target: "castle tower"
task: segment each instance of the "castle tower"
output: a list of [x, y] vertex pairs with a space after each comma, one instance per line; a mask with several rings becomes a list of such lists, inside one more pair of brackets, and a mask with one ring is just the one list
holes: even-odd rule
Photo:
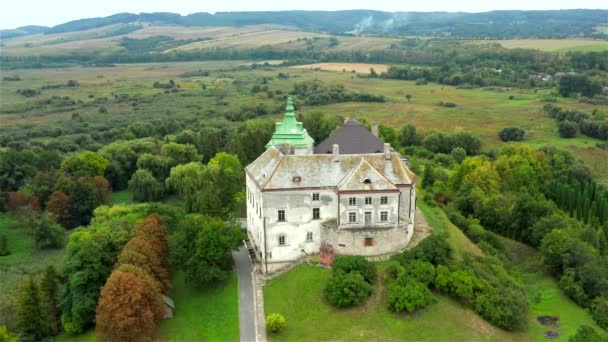
[[288, 96], [286, 111], [282, 122], [276, 122], [276, 129], [270, 141], [267, 143], [266, 148], [275, 147], [281, 149], [284, 145], [289, 145], [295, 155], [313, 154], [314, 140], [307, 132], [302, 123], [296, 120], [293, 105], [292, 98]]

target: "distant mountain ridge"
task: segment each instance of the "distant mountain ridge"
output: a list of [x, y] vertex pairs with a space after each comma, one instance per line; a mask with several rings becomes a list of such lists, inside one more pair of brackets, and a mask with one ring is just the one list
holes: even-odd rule
[[476, 39], [481, 38], [550, 38], [583, 37], [608, 38], [608, 10], [575, 9], [571, 10], [528, 11], [495, 11], [479, 13], [417, 12], [386, 12], [369, 10], [321, 11], [220, 12], [213, 14], [202, 12], [185, 15], [164, 12], [135, 14], [131, 13], [120, 13], [106, 17], [81, 19], [67, 22], [50, 28], [35, 26], [26, 26], [40, 28], [35, 30], [28, 30], [24, 27], [13, 30], [1, 30], [0, 35], [4, 38], [37, 33], [50, 34], [86, 30], [114, 24], [145, 22], [164, 25], [193, 26], [239, 26], [263, 24], [277, 24], [294, 26], [302, 30], [338, 34], [372, 34], [447, 37]]

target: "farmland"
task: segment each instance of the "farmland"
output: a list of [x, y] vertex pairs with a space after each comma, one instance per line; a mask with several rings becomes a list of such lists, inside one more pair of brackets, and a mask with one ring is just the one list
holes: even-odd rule
[[604, 40], [586, 39], [512, 39], [510, 40], [497, 40], [491, 41], [501, 45], [506, 48], [513, 49], [513, 48], [536, 49], [544, 51], [558, 51], [562, 52], [569, 51], [602, 51], [608, 49], [608, 41]]
[[[416, 125], [422, 132], [437, 129], [450, 132], [468, 131], [480, 136], [485, 150], [497, 149], [505, 144], [497, 136], [499, 130], [507, 126], [517, 126], [526, 130], [526, 144], [538, 147], [550, 144], [569, 151], [585, 161], [603, 182], [608, 182], [608, 151], [596, 148], [597, 140], [580, 135], [571, 139], [559, 138], [555, 121], [543, 114], [544, 99], [557, 96], [553, 89], [521, 89], [498, 87], [478, 89], [462, 89], [451, 86], [434, 84], [420, 85], [407, 81], [361, 78], [350, 72], [341, 72], [348, 67], [363, 71], [373, 68], [380, 72], [382, 65], [324, 63], [323, 68], [337, 69], [341, 71], [316, 70], [270, 66], [253, 70], [238, 70], [253, 63], [246, 61], [207, 61], [118, 65], [110, 68], [65, 68], [57, 70], [16, 70], [9, 73], [21, 76], [20, 82], [5, 82], [0, 90], [3, 101], [0, 118], [4, 127], [25, 124], [54, 122], [71, 118], [74, 113], [98, 121], [134, 112], [130, 103], [111, 101], [104, 105], [109, 113], [99, 113], [99, 105], [93, 105], [92, 94], [96, 98], [111, 97], [115, 94], [125, 94], [145, 99], [134, 117], [160, 117], [170, 112], [173, 117], [194, 117], [201, 108], [223, 110], [255, 101], [272, 104], [275, 116], [280, 114], [281, 104], [258, 94], [252, 94], [248, 89], [262, 78], [271, 79], [266, 86], [273, 91], [291, 89], [296, 82], [320, 80], [329, 84], [342, 84], [349, 90], [382, 95], [387, 99], [385, 103], [341, 103], [318, 106], [300, 106], [300, 114], [318, 111], [342, 117], [354, 117], [396, 127], [409, 123]], [[79, 103], [61, 110], [53, 109], [41, 110], [34, 105], [38, 98], [48, 98], [52, 96], [68, 96]], [[63, 83], [75, 78], [81, 87], [43, 90], [38, 97], [24, 98], [15, 92], [20, 88], [39, 88], [45, 85]], [[166, 82], [172, 78], [181, 86], [182, 94], [164, 94], [151, 86], [156, 81]], [[590, 112], [599, 106], [578, 102], [574, 99], [559, 98], [558, 106]], [[208, 71], [210, 76], [184, 77], [187, 72]], [[441, 101], [447, 101], [457, 104], [453, 109], [436, 105]], [[223, 94], [226, 104], [218, 104], [213, 94]], [[289, 79], [276, 78], [278, 73], [289, 74]], [[411, 95], [410, 101], [406, 99], [405, 94]], [[207, 90], [199, 89], [203, 83]], [[172, 101], [177, 96], [180, 102]]]

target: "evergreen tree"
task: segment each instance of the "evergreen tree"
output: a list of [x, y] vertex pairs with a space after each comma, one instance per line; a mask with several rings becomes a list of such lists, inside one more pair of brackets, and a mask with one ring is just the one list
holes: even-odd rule
[[40, 281], [40, 296], [41, 308], [45, 321], [46, 331], [48, 335], [55, 336], [60, 332], [60, 317], [61, 313], [58, 307], [58, 295], [60, 279], [58, 273], [53, 265], [48, 265], [46, 268]]
[[427, 165], [424, 170], [422, 186], [424, 188], [431, 188], [433, 185], [435, 181], [434, 173], [434, 169], [432, 165]]
[[44, 335], [45, 330], [38, 287], [33, 277], [31, 277], [22, 283], [18, 291], [16, 299], [16, 305], [15, 309], [16, 313], [16, 324], [19, 331], [23, 337], [36, 340], [41, 339]]
[[8, 247], [8, 237], [7, 239], [6, 235], [1, 235], [0, 238], [0, 256], [6, 256], [11, 254], [11, 253]]

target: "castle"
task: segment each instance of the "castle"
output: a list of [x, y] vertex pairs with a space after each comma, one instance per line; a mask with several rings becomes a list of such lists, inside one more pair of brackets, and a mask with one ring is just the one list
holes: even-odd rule
[[348, 120], [329, 137], [315, 147], [314, 142], [301, 123], [296, 120], [291, 98], [289, 97], [283, 121], [276, 124], [276, 131], [266, 146], [267, 150], [246, 168], [247, 216], [247, 229], [264, 273], [271, 273], [312, 253], [318, 253], [322, 246], [330, 245], [335, 254], [362, 255], [369, 256], [385, 254], [398, 251], [407, 246], [413, 234], [416, 193], [415, 189], [416, 177], [405, 164], [405, 160], [387, 144], [383, 144], [378, 137], [376, 124], [371, 132], [354, 120]]

